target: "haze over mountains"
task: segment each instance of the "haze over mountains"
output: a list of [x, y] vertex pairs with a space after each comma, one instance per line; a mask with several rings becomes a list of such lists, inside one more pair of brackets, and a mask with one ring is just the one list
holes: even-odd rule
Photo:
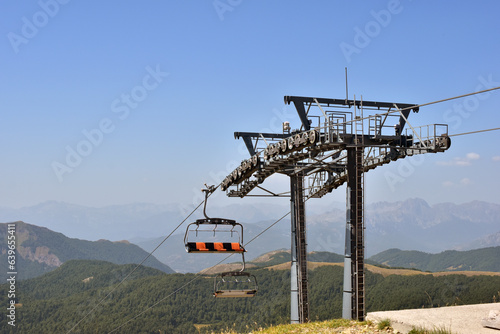
[[387, 249], [389, 245], [406, 250], [417, 250], [434, 253], [450, 249], [460, 249], [464, 250], [475, 248], [471, 242], [484, 239], [483, 247], [500, 245], [499, 243], [485, 241], [491, 239], [490, 235], [500, 232], [500, 205], [486, 202], [476, 201], [462, 204], [442, 203], [430, 206], [423, 199], [413, 199], [400, 202], [392, 203], [384, 202], [376, 203], [366, 208], [367, 245], [371, 245], [368, 251], [372, 254]]
[[[366, 253], [368, 257], [391, 248], [436, 253], [451, 249], [463, 250], [500, 245], [500, 205], [477, 201], [461, 204], [444, 203], [431, 205], [421, 199], [411, 199], [394, 203], [382, 202], [367, 205], [365, 209], [366, 234]], [[134, 204], [92, 208], [54, 201], [17, 209], [0, 209], [0, 222], [22, 220], [32, 224], [46, 227], [70, 237], [91, 240], [103, 239], [116, 240], [128, 239], [148, 251], [154, 249], [186, 216], [185, 210], [174, 205]], [[332, 203], [332, 208], [319, 210], [306, 206], [308, 251], [325, 251], [343, 255], [345, 240], [345, 211], [340, 203]], [[220, 217], [233, 218], [244, 224], [244, 243], [248, 242], [287, 212], [289, 208], [285, 205], [258, 205], [241, 204], [220, 208], [211, 207], [208, 212]], [[216, 255], [194, 255], [185, 253], [183, 240], [186, 224], [202, 216], [201, 211], [196, 213], [153, 254], [161, 261], [179, 272], [195, 272], [220, 261]], [[266, 252], [290, 247], [290, 217], [289, 215], [247, 246], [246, 260], [250, 260]], [[241, 259], [233, 256], [229, 261], [235, 262]]]
[[[176, 204], [161, 205], [146, 203], [138, 203], [108, 206], [98, 208], [54, 201], [48, 201], [35, 205], [16, 209], [0, 207], [0, 222], [21, 221], [49, 228], [62, 233], [69, 237], [91, 240], [105, 239], [114, 241], [156, 237], [167, 234], [184, 219], [195, 207], [187, 207]], [[222, 216], [246, 223], [250, 223], [274, 219], [288, 211], [289, 207], [284, 205], [264, 204], [255, 205], [247, 204], [235, 204], [219, 208], [215, 206], [208, 208], [208, 213], [214, 216]], [[194, 213], [188, 223], [204, 216], [201, 209]]]

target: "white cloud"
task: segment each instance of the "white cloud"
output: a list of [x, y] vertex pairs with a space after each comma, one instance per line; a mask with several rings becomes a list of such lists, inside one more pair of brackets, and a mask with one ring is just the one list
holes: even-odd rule
[[480, 157], [480, 155], [476, 153], [472, 152], [469, 153], [467, 153], [465, 157], [456, 157], [449, 161], [439, 161], [438, 160], [437, 165], [444, 166], [470, 166], [473, 160], [478, 160]]
[[469, 160], [463, 158], [459, 158], [457, 157], [452, 160], [446, 161], [439, 161], [438, 160], [437, 165], [442, 166], [467, 166], [471, 164]]
[[480, 155], [476, 153], [472, 152], [471, 153], [467, 153], [466, 158], [466, 159], [471, 160], [478, 160], [480, 157]]
[[500, 156], [494, 156], [493, 155], [492, 160], [496, 162], [500, 161]]
[[463, 185], [468, 185], [472, 184], [472, 181], [468, 178], [464, 178], [460, 180], [460, 183]]
[[452, 181], [444, 181], [441, 183], [443, 187], [450, 188], [456, 188], [468, 186], [473, 184], [472, 180], [468, 178], [462, 178], [456, 183]]

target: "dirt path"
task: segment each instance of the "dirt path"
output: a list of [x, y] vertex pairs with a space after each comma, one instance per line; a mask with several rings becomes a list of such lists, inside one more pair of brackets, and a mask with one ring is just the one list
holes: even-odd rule
[[390, 311], [372, 312], [367, 314], [367, 320], [378, 321], [386, 319], [390, 319], [393, 328], [405, 334], [414, 327], [423, 327], [429, 329], [445, 329], [450, 330], [454, 334], [500, 334], [500, 330], [491, 329], [482, 327], [481, 320], [488, 317], [490, 310], [500, 310], [500, 303], [492, 303], [488, 304], [482, 304], [458, 306], [445, 307], [429, 309], [418, 309], [394, 311]]

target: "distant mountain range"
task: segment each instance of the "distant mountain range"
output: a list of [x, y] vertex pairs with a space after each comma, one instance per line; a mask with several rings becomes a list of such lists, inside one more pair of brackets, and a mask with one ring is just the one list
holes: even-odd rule
[[496, 233], [489, 234], [483, 237], [479, 238], [476, 239], [471, 242], [467, 243], [465, 243], [454, 248], [457, 250], [468, 250], [481, 248], [492, 247], [500, 245], [500, 232], [496, 232]]
[[[443, 203], [431, 205], [421, 199], [416, 198], [397, 202], [378, 202], [365, 206], [366, 244], [367, 258], [390, 248], [436, 253], [451, 249], [460, 250], [500, 246], [500, 205], [477, 201], [461, 204]], [[90, 240], [106, 239], [111, 240], [127, 239], [150, 252], [192, 211], [177, 205], [131, 204], [92, 208], [60, 202], [51, 201], [34, 206], [17, 209], [0, 208], [0, 222], [22, 220], [60, 232], [67, 236]], [[311, 199], [306, 205], [308, 251], [322, 251], [343, 254], [345, 243], [345, 210], [342, 203], [333, 202], [328, 206], [320, 206]], [[209, 215], [234, 219], [245, 225], [245, 242], [249, 241], [289, 211], [288, 205], [267, 203], [259, 205], [242, 203], [221, 207], [210, 206], [207, 211]], [[180, 272], [196, 272], [223, 259], [212, 254], [199, 255], [187, 254], [184, 249], [183, 236], [187, 223], [202, 217], [201, 211], [196, 213], [153, 254], [162, 262]], [[282, 248], [290, 249], [290, 215], [247, 245], [246, 260], [251, 260], [267, 252]], [[234, 256], [227, 261], [239, 261]]]
[[[443, 203], [431, 205], [421, 199], [416, 198], [398, 202], [382, 202], [366, 205], [365, 209], [366, 243], [366, 254], [370, 256], [390, 248], [397, 248], [407, 250], [417, 250], [432, 253], [436, 253], [451, 249], [459, 249], [463, 250], [489, 246], [500, 246], [500, 238], [494, 238], [500, 232], [500, 205], [477, 201], [461, 204]], [[311, 250], [321, 250], [339, 253], [343, 253], [345, 236], [345, 212], [341, 210], [333, 210], [320, 215], [307, 216], [308, 236], [308, 244]]]
[[[381, 202], [367, 206], [366, 210], [367, 244], [368, 252], [373, 254], [389, 248], [398, 248], [408, 250], [418, 250], [426, 252], [435, 253], [450, 249], [472, 249], [467, 247], [472, 241], [481, 239], [500, 231], [500, 205], [478, 201], [463, 204], [441, 203], [430, 206], [423, 199], [412, 199], [395, 203]], [[492, 243], [488, 246], [499, 246], [500, 243]]]
[[[76, 259], [101, 260], [119, 264], [139, 263], [149, 254], [139, 247], [126, 241], [112, 242], [107, 240], [91, 241], [69, 238], [60, 233], [52, 231], [46, 228], [33, 225], [18, 221], [15, 225], [15, 234], [16, 270], [18, 279], [25, 279], [38, 276], [57, 268], [67, 261]], [[0, 224], [0, 262], [7, 264], [8, 248], [7, 239], [8, 233], [7, 224]], [[143, 264], [167, 273], [174, 273], [172, 269], [152, 256]], [[7, 270], [0, 273], [0, 280], [5, 281]]]

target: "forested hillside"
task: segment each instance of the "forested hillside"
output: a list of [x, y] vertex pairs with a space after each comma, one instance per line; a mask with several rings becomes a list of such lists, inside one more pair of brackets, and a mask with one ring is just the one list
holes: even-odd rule
[[416, 251], [405, 251], [398, 249], [390, 249], [370, 257], [370, 260], [387, 266], [394, 267], [416, 268], [425, 271], [489, 271], [500, 272], [500, 247], [489, 247], [467, 251], [456, 251], [452, 250], [446, 251], [436, 254], [432, 254]]
[[[289, 322], [290, 286], [290, 270], [269, 270], [265, 268], [253, 270], [259, 284], [259, 290], [255, 298], [229, 299], [215, 299], [211, 296], [214, 282], [213, 276], [203, 276], [192, 274], [166, 274], [150, 268], [140, 267], [127, 281], [119, 287], [89, 316], [77, 326], [74, 333], [107, 332], [118, 328], [117, 333], [151, 333], [160, 331], [171, 333], [198, 333], [195, 325], [202, 331], [208, 332], [225, 328], [232, 328], [239, 332], [245, 332], [260, 327]], [[124, 277], [129, 273], [134, 266], [115, 265], [107, 262], [79, 260], [67, 262], [58, 269], [40, 277], [19, 282], [17, 286], [19, 306], [16, 310], [16, 328], [7, 325], [4, 317], [0, 324], [5, 333], [57, 333], [66, 332], [80, 321]], [[499, 298], [500, 277], [452, 275], [436, 277], [424, 275], [400, 276], [396, 275], [384, 276], [366, 271], [366, 299], [367, 311], [428, 307], [459, 304], [490, 302]], [[324, 266], [310, 271], [309, 283], [311, 320], [322, 320], [341, 317], [343, 268], [339, 266]], [[0, 303], [6, 306], [8, 285], [0, 285]]]
[[[139, 263], [149, 254], [136, 245], [125, 242], [112, 242], [107, 240], [91, 241], [69, 238], [64, 235], [45, 228], [21, 222], [15, 222], [16, 247], [17, 279], [25, 279], [35, 277], [53, 270], [66, 261], [77, 259], [103, 260], [118, 264]], [[0, 228], [0, 263], [7, 263], [7, 224], [1, 223]], [[144, 264], [167, 273], [174, 273], [172, 269], [151, 256]], [[0, 280], [5, 281], [7, 273], [5, 271], [0, 273]]]

